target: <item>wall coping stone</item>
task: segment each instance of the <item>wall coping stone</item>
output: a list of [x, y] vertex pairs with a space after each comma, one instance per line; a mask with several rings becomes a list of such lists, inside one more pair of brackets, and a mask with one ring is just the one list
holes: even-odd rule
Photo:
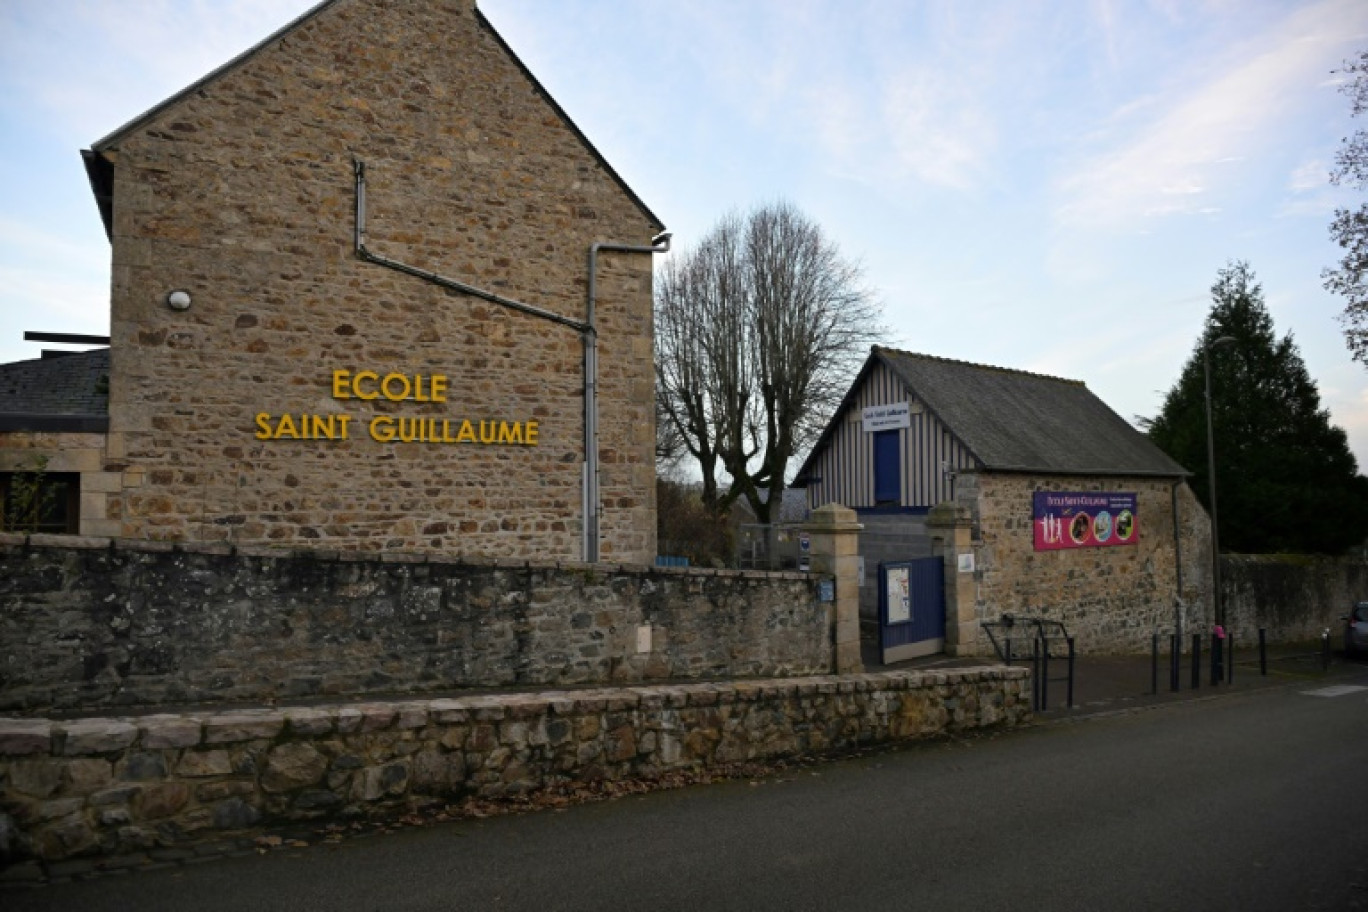
[[63, 756], [110, 753], [137, 747], [149, 749], [215, 747], [233, 743], [274, 739], [289, 729], [296, 734], [311, 736], [419, 728], [431, 722], [497, 721], [534, 717], [548, 711], [558, 714], [628, 710], [646, 706], [711, 706], [719, 703], [750, 702], [767, 697], [905, 690], [956, 682], [1013, 680], [1029, 678], [1029, 668], [984, 665], [947, 671], [898, 670], [839, 677], [833, 676], [602, 688], [579, 692], [553, 691], [369, 702], [365, 704], [326, 704], [284, 709], [197, 710], [186, 714], [165, 713], [136, 717], [102, 717], [68, 721], [24, 718], [0, 718], [0, 756], [16, 757], [51, 751], [59, 744]]
[[389, 551], [369, 552], [270, 546], [254, 543], [241, 546], [225, 542], [140, 539], [46, 533], [0, 532], [0, 546], [82, 550], [107, 550], [131, 553], [178, 553], [212, 556], [240, 556], [266, 560], [299, 559], [329, 562], [400, 564], [450, 564], [499, 569], [576, 571], [604, 575], [637, 575], [645, 573], [702, 578], [711, 577], [766, 580], [814, 581], [824, 578], [822, 574], [789, 570], [781, 571], [741, 570], [706, 567], [672, 567], [616, 562], [589, 563], [570, 561], [537, 561], [524, 559], [471, 557], [458, 554]]

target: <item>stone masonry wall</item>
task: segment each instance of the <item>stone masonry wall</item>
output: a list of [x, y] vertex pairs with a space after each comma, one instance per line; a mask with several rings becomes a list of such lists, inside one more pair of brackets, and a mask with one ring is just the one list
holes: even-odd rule
[[408, 554], [360, 557], [326, 552], [285, 554], [210, 544], [178, 545], [0, 533], [0, 713], [92, 712], [100, 708], [481, 688], [824, 673], [833, 669], [831, 603], [819, 602], [816, 576], [691, 569], [519, 562], [473, 563]]
[[1368, 562], [1361, 558], [1333, 558], [1279, 555], [1223, 555], [1221, 573], [1227, 621], [1234, 635], [1245, 644], [1256, 642], [1259, 627], [1266, 629], [1269, 642], [1289, 643], [1317, 639], [1326, 628], [1330, 630], [1334, 649], [1342, 648], [1344, 623], [1340, 620], [1356, 602], [1368, 600]]
[[924, 737], [938, 733], [1020, 723], [1030, 718], [1025, 668], [985, 668], [932, 672], [899, 672], [775, 681], [627, 688], [219, 713], [67, 721], [0, 719], [0, 866], [34, 856], [48, 862], [85, 855], [165, 862], [193, 856], [194, 845], [250, 836], [272, 825], [344, 815], [391, 816], [470, 795], [493, 797], [531, 792], [570, 782], [655, 777], [674, 771]]
[[[1209, 599], [1209, 520], [1185, 484], [1178, 487], [1179, 545], [1175, 546], [1172, 487], [1169, 480], [984, 474], [961, 476], [959, 501], [970, 507], [974, 522], [976, 613], [979, 622], [999, 620], [1003, 614], [1042, 616], [1063, 622], [1082, 652], [1119, 653], [1147, 651], [1153, 631], [1172, 629], [1178, 600], [1179, 552], [1183, 587], [1181, 607], [1185, 629], [1205, 629], [1211, 622]], [[1032, 493], [1039, 490], [1136, 492], [1139, 539], [1134, 545], [1035, 552], [1033, 540]], [[992, 652], [985, 634], [979, 632], [978, 654]]]
[[[95, 151], [113, 163], [113, 245], [109, 459], [138, 477], [110, 498], [110, 517], [129, 538], [557, 560], [581, 559], [584, 386], [580, 333], [359, 259], [353, 254], [354, 158], [367, 162], [367, 247], [376, 253], [577, 320], [586, 319], [588, 250], [595, 241], [646, 246], [659, 227], [539, 90], [468, 0], [339, 0]], [[647, 563], [655, 557], [651, 255], [604, 253], [599, 263], [597, 316], [603, 560]], [[180, 313], [165, 304], [173, 289], [188, 292], [193, 303]], [[410, 442], [379, 440], [369, 428], [378, 417], [381, 436], [409, 428]]]

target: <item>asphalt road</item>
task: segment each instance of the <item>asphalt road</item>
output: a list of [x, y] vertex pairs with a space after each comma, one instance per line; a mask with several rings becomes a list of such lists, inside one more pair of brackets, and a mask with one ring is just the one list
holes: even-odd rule
[[[340, 910], [774, 910], [1043, 909], [1326, 910], [1368, 909], [1368, 667], [1329, 681], [879, 753], [787, 773], [784, 778], [687, 789], [550, 812], [455, 822], [345, 842], [0, 894], [7, 910], [317, 909]], [[1326, 684], [1362, 688], [1336, 696], [1309, 695]]]

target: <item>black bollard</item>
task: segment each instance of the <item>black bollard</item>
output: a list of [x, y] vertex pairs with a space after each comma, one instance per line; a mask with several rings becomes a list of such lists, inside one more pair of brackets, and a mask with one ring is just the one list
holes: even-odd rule
[[1156, 631], [1152, 636], [1152, 652], [1151, 675], [1151, 694], [1157, 696], [1158, 690], [1158, 668], [1159, 646], [1159, 636]]
[[1259, 653], [1260, 675], [1265, 677], [1267, 673], [1266, 631], [1266, 628], [1260, 627], [1258, 630], [1258, 647]]
[[1041, 712], [1048, 711], [1048, 693], [1049, 673], [1050, 651], [1048, 641], [1041, 637]]
[[1177, 693], [1180, 689], [1180, 638], [1178, 633], [1170, 634], [1170, 690]]
[[1192, 634], [1191, 689], [1195, 690], [1200, 689], [1201, 679], [1201, 654], [1202, 646], [1200, 634]]
[[1032, 659], [1033, 711], [1041, 711], [1041, 679], [1040, 656], [1040, 642], [1038, 637], [1032, 640]]
[[1227, 630], [1226, 645], [1226, 664], [1227, 672], [1226, 676], [1227, 684], [1233, 684], [1233, 675], [1235, 662], [1234, 643], [1233, 631]]
[[1211, 640], [1211, 685], [1214, 686], [1221, 684], [1224, 676], [1222, 666], [1222, 641], [1220, 637], [1213, 633]]
[[1330, 663], [1330, 655], [1329, 634], [1327, 629], [1322, 635], [1322, 665], [1323, 671], [1328, 671]]
[[1066, 704], [1067, 708], [1072, 709], [1074, 705], [1075, 658], [1076, 660], [1075, 638], [1071, 636], [1067, 638], [1068, 654], [1068, 669], [1067, 692]]

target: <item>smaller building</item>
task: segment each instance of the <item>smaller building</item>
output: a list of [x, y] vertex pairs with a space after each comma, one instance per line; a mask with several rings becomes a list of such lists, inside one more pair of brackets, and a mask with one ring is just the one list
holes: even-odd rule
[[1185, 482], [1187, 472], [1092, 393], [1083, 382], [875, 347], [793, 483], [806, 489], [810, 509], [832, 501], [856, 509], [864, 526], [859, 549], [866, 568], [861, 589], [861, 615], [876, 617], [878, 563], [933, 555], [933, 537], [926, 518], [937, 505], [949, 505], [970, 527], [968, 550], [946, 567], [960, 602], [949, 609], [944, 643], [952, 653], [983, 653], [990, 648], [980, 626], [1008, 614], [1045, 617], [1063, 622], [1082, 648], [1098, 652], [1146, 649], [1153, 631], [1206, 621], [1209, 584], [1208, 519]]
[[42, 358], [0, 365], [0, 530], [100, 535], [115, 534], [118, 524], [108, 516], [108, 491], [117, 490], [119, 475], [103, 471], [103, 448], [108, 425], [109, 348], [80, 352], [45, 351]]

